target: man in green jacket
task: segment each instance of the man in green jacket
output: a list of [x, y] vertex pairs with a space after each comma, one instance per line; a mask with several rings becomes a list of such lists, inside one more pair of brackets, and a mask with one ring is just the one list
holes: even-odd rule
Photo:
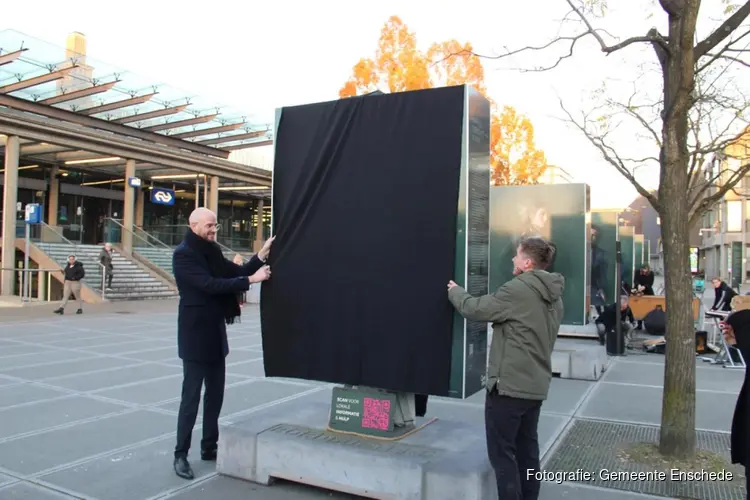
[[448, 297], [458, 312], [468, 321], [493, 322], [493, 336], [489, 359], [485, 408], [485, 421], [488, 456], [496, 475], [499, 498], [503, 500], [535, 500], [539, 497], [540, 482], [536, 475], [540, 467], [537, 427], [542, 403], [546, 398], [551, 380], [551, 356], [563, 315], [562, 295], [564, 288], [564, 276], [545, 271], [554, 258], [555, 247], [542, 238], [532, 237], [521, 240], [513, 261], [515, 278], [505, 284], [492, 294], [474, 298], [451, 280], [448, 285]]

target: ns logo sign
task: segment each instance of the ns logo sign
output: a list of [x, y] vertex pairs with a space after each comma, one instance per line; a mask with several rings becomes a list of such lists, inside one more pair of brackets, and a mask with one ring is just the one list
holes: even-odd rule
[[151, 202], [155, 204], [168, 205], [174, 205], [175, 201], [175, 195], [174, 191], [168, 189], [160, 188], [155, 188], [151, 190]]

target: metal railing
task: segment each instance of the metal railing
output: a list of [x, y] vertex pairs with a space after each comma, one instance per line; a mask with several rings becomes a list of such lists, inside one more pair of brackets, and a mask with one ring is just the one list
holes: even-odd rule
[[[134, 246], [143, 246], [154, 248], [160, 248], [173, 249], [171, 247], [159, 239], [140, 228], [134, 227], [135, 230], [126, 227], [122, 224], [121, 219], [105, 218], [103, 223], [107, 224], [110, 223], [122, 231], [125, 231], [134, 236]], [[136, 239], [140, 244], [141, 245], [136, 245]]]
[[[248, 232], [240, 234], [247, 237], [237, 236], [237, 233], [233, 232], [228, 235], [224, 233], [223, 227], [217, 235], [217, 241], [223, 249], [236, 253], [240, 253], [234, 248], [246, 248], [242, 252], [251, 252], [254, 244], [257, 232], [255, 227]], [[158, 235], [160, 241], [164, 241], [174, 247], [181, 243], [189, 225], [185, 224], [179, 224], [175, 225], [158, 225], [144, 226], [146, 231], [150, 234]], [[265, 225], [263, 231], [264, 240], [269, 237], [267, 233], [271, 233]]]
[[[62, 269], [58, 269], [30, 268], [26, 269], [22, 268], [0, 268], [0, 271], [5, 272], [13, 272], [18, 275], [20, 275], [20, 293], [19, 295], [22, 302], [33, 302], [34, 300], [32, 296], [33, 286], [31, 277], [33, 273], [37, 273], [36, 275], [37, 283], [39, 283], [39, 273], [46, 273], [46, 300], [47, 302], [51, 301], [51, 293], [52, 273], [57, 272], [62, 272]], [[18, 278], [14, 276], [14, 280], [15, 282]], [[37, 289], [37, 295], [41, 295]]]

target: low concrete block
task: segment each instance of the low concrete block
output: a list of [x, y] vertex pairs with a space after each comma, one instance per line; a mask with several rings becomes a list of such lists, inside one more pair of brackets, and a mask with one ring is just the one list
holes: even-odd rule
[[598, 339], [599, 337], [595, 323], [590, 323], [585, 325], [572, 325], [564, 324], [560, 326], [558, 336], [564, 338], [589, 338]]
[[605, 347], [599, 344], [598, 341], [558, 338], [555, 345], [552, 356], [552, 372], [563, 378], [586, 380], [598, 380], [606, 369], [608, 361]]
[[[405, 500], [495, 500], [497, 495], [494, 473], [488, 461], [483, 426], [461, 422], [438, 420], [399, 441], [389, 441], [363, 438], [325, 431], [329, 410], [329, 404], [299, 401], [256, 415], [221, 426], [217, 470], [220, 474], [267, 485], [275, 478], [283, 479], [376, 499]], [[424, 419], [418, 418], [416, 423], [420, 425]]]

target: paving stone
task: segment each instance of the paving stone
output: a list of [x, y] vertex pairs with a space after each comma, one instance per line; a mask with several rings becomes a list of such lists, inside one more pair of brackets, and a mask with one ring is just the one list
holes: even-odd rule
[[73, 360], [93, 359], [95, 355], [80, 353], [74, 353], [67, 351], [55, 350], [45, 352], [26, 354], [3, 359], [0, 365], [0, 373], [10, 374], [10, 371], [15, 368], [34, 366], [34, 367], [59, 362], [67, 362]]
[[[614, 363], [605, 373], [603, 380], [607, 382], [619, 382], [646, 385], [663, 386], [664, 372], [664, 365], [660, 363], [640, 364], [635, 370], [633, 364]], [[744, 380], [744, 370], [728, 370], [717, 366], [703, 365], [696, 370], [696, 389], [710, 391], [726, 391], [738, 393]]]
[[[628, 385], [609, 384], [604, 382], [597, 385], [579, 412], [579, 416], [608, 420], [657, 425], [661, 423], [662, 389], [658, 388]], [[696, 394], [696, 428], [703, 429], [729, 432], [737, 397], [735, 394], [700, 392]]]
[[241, 337], [237, 338], [229, 338], [230, 348], [230, 356], [233, 351], [246, 347], [256, 347], [260, 346], [261, 342], [261, 337], [259, 333], [243, 333]]
[[3, 468], [27, 475], [38, 474], [43, 471], [123, 447], [135, 445], [144, 440], [156, 438], [165, 434], [176, 432], [176, 417], [142, 410], [120, 415], [113, 416], [88, 423], [77, 425], [16, 440], [2, 444], [0, 448], [0, 464]]
[[258, 500], [344, 500], [360, 499], [364, 497], [350, 495], [283, 481], [279, 481], [269, 486], [265, 486], [223, 476], [215, 476], [195, 486], [178, 492], [171, 496], [169, 500], [204, 500], [209, 497], [224, 500], [245, 500], [249, 499]]
[[[308, 387], [276, 383], [264, 380], [262, 381], [251, 381], [247, 383], [227, 388], [225, 392], [224, 403], [222, 409], [222, 416], [228, 416], [235, 413], [246, 411], [251, 409], [274, 401], [301, 393], [311, 389]], [[179, 401], [174, 401], [157, 407], [177, 412], [179, 408]], [[199, 414], [202, 414], [202, 400], [199, 410]]]
[[168, 361], [179, 362], [176, 345], [166, 346], [139, 352], [131, 352], [121, 355], [131, 359], [135, 359], [143, 361]]
[[[174, 438], [166, 438], [159, 441], [118, 453], [102, 457], [84, 464], [56, 472], [42, 477], [46, 482], [75, 490], [100, 500], [123, 500], [146, 499], [166, 491], [188, 486], [185, 480], [176, 476], [172, 467], [174, 443]], [[190, 460], [197, 479], [210, 476], [215, 474], [215, 462], [203, 462], [200, 458]], [[200, 441], [201, 435], [199, 430], [193, 433], [192, 441], [196, 446]], [[199, 453], [196, 448], [190, 455], [195, 457]], [[221, 498], [212, 494], [211, 498]]]
[[[41, 430], [51, 427], [70, 423], [75, 421], [97, 417], [112, 413], [126, 410], [124, 406], [99, 401], [81, 396], [69, 396], [65, 398], [47, 401], [41, 401], [32, 405], [5, 409], [0, 411], [0, 439], [5, 439], [10, 437]], [[5, 456], [4, 443], [0, 448], [0, 455]], [[42, 450], [35, 450], [38, 454]]]
[[263, 355], [255, 351], [245, 350], [230, 349], [230, 352], [226, 359], [227, 364], [232, 364], [240, 362], [253, 361], [258, 361], [262, 364]]
[[0, 387], [0, 409], [2, 409], [18, 405], [52, 398], [56, 398], [67, 395], [65, 393], [48, 388], [36, 386], [28, 383]]
[[124, 335], [109, 334], [107, 335], [88, 335], [84, 337], [76, 338], [69, 338], [62, 340], [56, 340], [49, 342], [45, 342], [44, 345], [54, 348], [65, 349], [86, 349], [91, 346], [93, 346], [111, 343], [126, 342], [134, 340], [132, 337]]
[[0, 365], [4, 365], [4, 361], [8, 358], [26, 354], [35, 354], [54, 350], [50, 347], [46, 347], [37, 345], [30, 345], [7, 342], [0, 343]]
[[[96, 391], [96, 395], [142, 405], [151, 405], [175, 399], [180, 397], [183, 377], [181, 374], [166, 379], [152, 380], [146, 381], [133, 385], [111, 389]], [[246, 378], [227, 375], [226, 380], [227, 385], [245, 380]]]
[[[74, 375], [96, 371], [135, 365], [139, 363], [138, 361], [124, 360], [106, 357], [94, 357], [83, 360], [75, 360], [40, 366], [35, 366], [24, 368], [18, 368], [6, 371], [8, 375], [28, 380], [39, 380], [48, 379], [54, 381], [62, 377], [74, 376]], [[92, 375], [86, 375], [88, 378]]]
[[0, 489], [0, 497], [4, 500], [57, 500], [64, 499], [69, 500], [76, 497], [71, 496], [45, 488], [26, 482], [19, 482], [4, 488]]
[[[227, 373], [252, 377], [264, 378], [265, 376], [264, 364], [262, 360], [250, 360], [227, 366]], [[258, 357], [260, 353], [251, 353]]]
[[99, 373], [95, 376], [87, 375], [82, 375], [60, 379], [48, 383], [55, 385], [79, 391], [92, 391], [116, 386], [120, 385], [133, 383], [159, 377], [165, 377], [182, 373], [180, 369], [172, 367], [156, 364], [143, 364], [136, 366], [130, 366]]
[[[15, 477], [5, 474], [0, 473], [0, 487], [16, 481], [18, 480]], [[0, 498], [2, 497], [0, 493]]]
[[117, 343], [105, 344], [107, 345], [100, 344], [85, 348], [88, 351], [104, 354], [108, 354], [117, 355], [124, 354], [128, 352], [140, 351], [150, 349], [172, 346], [176, 348], [175, 342], [170, 342], [165, 339], [163, 340], [139, 340], [130, 338], [126, 340], [122, 340]]

